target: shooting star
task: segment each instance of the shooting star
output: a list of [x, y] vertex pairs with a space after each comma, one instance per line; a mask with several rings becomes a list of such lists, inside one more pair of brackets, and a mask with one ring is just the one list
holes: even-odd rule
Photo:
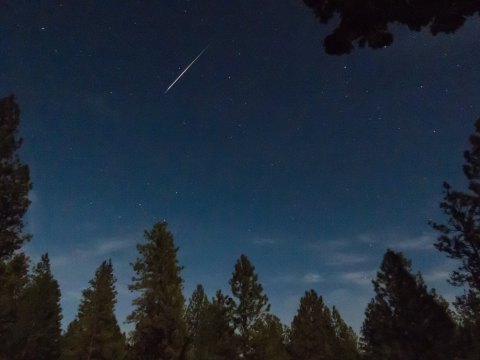
[[164, 94], [166, 94], [176, 83], [188, 70], [201, 56], [204, 52], [208, 49], [209, 45], [205, 47], [190, 64], [184, 69], [181, 73], [166, 90]]

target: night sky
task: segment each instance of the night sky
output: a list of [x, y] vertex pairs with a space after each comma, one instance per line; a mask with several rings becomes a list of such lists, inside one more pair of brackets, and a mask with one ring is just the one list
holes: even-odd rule
[[[33, 240], [25, 248], [34, 261], [47, 250], [52, 260], [53, 271], [61, 286], [64, 326], [74, 318], [81, 294], [103, 259], [112, 258], [118, 282], [117, 317], [122, 324], [131, 309], [132, 294], [126, 289], [134, 272], [129, 264], [136, 256], [135, 246], [156, 221], [166, 219], [177, 243], [185, 281], [185, 298], [189, 298], [196, 284], [202, 283], [211, 297], [218, 288], [227, 289], [236, 259], [244, 252], [255, 266], [276, 315], [289, 324], [304, 291], [313, 287], [329, 304], [337, 306], [345, 320], [358, 331], [373, 290], [371, 283], [387, 247], [403, 251], [427, 282], [450, 301], [459, 290], [445, 283], [453, 264], [433, 247], [435, 236], [427, 221], [444, 219], [437, 207], [442, 197], [441, 182], [446, 181], [461, 189], [465, 183], [461, 168], [474, 122], [480, 114], [479, 18], [472, 19], [454, 35], [431, 36], [428, 32], [410, 32], [403, 26], [394, 29], [395, 41], [390, 48], [380, 50], [358, 49], [346, 56], [326, 56], [321, 42], [334, 25], [321, 25], [301, 0], [275, 1], [206, 0], [168, 1], [45, 1], [0, 1], [0, 97], [15, 93], [21, 108], [22, 161], [29, 165], [34, 186], [27, 221]], [[191, 61], [206, 47], [210, 46], [166, 95], [165, 90]]]

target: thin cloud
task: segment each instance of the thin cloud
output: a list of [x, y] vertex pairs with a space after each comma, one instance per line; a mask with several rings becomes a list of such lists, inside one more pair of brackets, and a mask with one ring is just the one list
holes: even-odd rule
[[390, 241], [389, 246], [397, 250], [408, 250], [415, 251], [430, 250], [434, 248], [433, 245], [435, 243], [436, 237], [433, 233], [425, 233], [419, 236], [408, 238], [404, 238], [398, 237], [398, 240]]
[[349, 253], [335, 253], [328, 256], [329, 260], [327, 262], [328, 265], [335, 265], [339, 266], [352, 265], [364, 263], [370, 260], [371, 259], [367, 256], [363, 254]]
[[370, 285], [372, 280], [373, 274], [375, 272], [363, 271], [357, 271], [355, 272], [350, 272], [342, 273], [339, 277], [345, 281], [361, 286], [363, 286]]
[[312, 273], [308, 273], [303, 276], [302, 281], [305, 283], [318, 283], [323, 281], [324, 280], [322, 276], [320, 274], [311, 272]]
[[296, 283], [294, 284], [302, 283], [306, 283], [310, 284], [322, 282], [324, 281], [324, 277], [318, 273], [314, 272], [309, 272], [303, 275], [297, 274], [287, 274], [276, 276], [271, 278], [271, 281], [277, 283]]
[[97, 257], [102, 255], [109, 254], [124, 250], [131, 247], [135, 244], [135, 239], [131, 236], [110, 239], [100, 240], [94, 252]]

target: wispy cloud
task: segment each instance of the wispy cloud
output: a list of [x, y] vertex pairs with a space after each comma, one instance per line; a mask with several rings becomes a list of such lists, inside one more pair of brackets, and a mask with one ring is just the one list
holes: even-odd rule
[[397, 250], [410, 250], [414, 251], [429, 250], [433, 249], [433, 245], [435, 242], [436, 236], [432, 233], [424, 233], [420, 235], [415, 237], [409, 237], [405, 238], [405, 237], [398, 236], [397, 239], [393, 239], [389, 241], [389, 246]]
[[441, 264], [433, 267], [426, 271], [424, 271], [423, 278], [427, 283], [445, 283], [447, 279], [449, 279], [451, 272], [459, 265], [456, 262], [450, 259], [445, 261]]
[[449, 278], [450, 272], [445, 270], [439, 269], [437, 270], [433, 270], [425, 274], [423, 277], [425, 281], [430, 282], [446, 281]]
[[94, 250], [95, 256], [100, 256], [113, 253], [124, 250], [131, 247], [135, 244], [137, 236], [125, 236], [121, 237], [106, 239], [100, 239], [97, 244], [96, 248]]
[[341, 274], [339, 277], [345, 281], [356, 284], [356, 285], [363, 286], [370, 285], [374, 272], [375, 271], [356, 271], [352, 272], [346, 272]]
[[134, 246], [138, 240], [138, 234], [128, 234], [124, 235], [116, 236], [104, 238], [100, 238], [96, 241], [94, 246], [89, 249], [78, 249], [76, 253], [82, 253], [88, 256], [94, 256], [96, 257], [108, 255], [120, 252], [134, 247]]
[[371, 259], [367, 256], [363, 254], [353, 253], [339, 253], [341, 252], [337, 253], [329, 254], [328, 257], [327, 264], [330, 265], [339, 265], [337, 266], [354, 265], [364, 263], [370, 260]]
[[285, 274], [273, 277], [271, 279], [272, 282], [281, 283], [308, 283], [310, 284], [322, 282], [324, 281], [324, 277], [320, 274], [316, 272], [309, 272], [303, 275], [298, 274]]
[[320, 274], [311, 272], [306, 274], [302, 277], [302, 281], [305, 283], [318, 283], [323, 281], [324, 280], [322, 276]]

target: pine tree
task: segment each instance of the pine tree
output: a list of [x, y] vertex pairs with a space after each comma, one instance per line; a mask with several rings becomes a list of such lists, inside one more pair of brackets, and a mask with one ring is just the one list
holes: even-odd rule
[[15, 252], [20, 249], [22, 244], [30, 239], [30, 235], [23, 233], [24, 224], [23, 217], [27, 210], [30, 203], [28, 196], [31, 186], [28, 166], [19, 162], [18, 151], [23, 141], [17, 134], [20, 117], [20, 111], [13, 95], [0, 100], [0, 340], [0, 359], [11, 359], [8, 348], [12, 345], [13, 327], [16, 321], [18, 301], [21, 293], [27, 281], [28, 265], [28, 257], [21, 253]]
[[125, 339], [119, 328], [115, 314], [116, 295], [115, 284], [116, 280], [113, 274], [113, 267], [110, 259], [109, 261], [103, 261], [96, 271], [95, 276], [90, 282], [90, 287], [81, 292], [83, 296], [81, 301], [76, 319], [70, 324], [64, 339], [62, 355], [62, 359], [69, 360], [119, 360], [125, 358]]
[[362, 330], [362, 345], [366, 360], [390, 360], [441, 359], [449, 360], [454, 359], [454, 348], [456, 332], [456, 326], [448, 311], [448, 304], [436, 294], [434, 290], [428, 291], [420, 275], [414, 276], [411, 272], [411, 263], [402, 254], [388, 250], [385, 255], [376, 279], [373, 283], [376, 296], [368, 305]]
[[195, 340], [195, 344], [193, 356], [193, 360], [235, 360], [238, 358], [237, 349], [237, 338], [233, 323], [234, 304], [232, 299], [218, 290], [214, 298], [208, 303], [199, 319], [197, 336]]
[[146, 243], [136, 245], [141, 257], [137, 259], [133, 265], [136, 275], [133, 279], [133, 283], [128, 287], [132, 291], [137, 291], [141, 293], [133, 302], [135, 309], [127, 320], [135, 325], [135, 329], [132, 334], [132, 354], [135, 359], [150, 360], [175, 360], [183, 358], [186, 352], [185, 334], [184, 305], [185, 301], [182, 292], [182, 285], [183, 281], [180, 275], [182, 269], [177, 260], [177, 251], [172, 234], [168, 231], [166, 222], [161, 222], [154, 225], [153, 230], [145, 232]]
[[254, 324], [265, 314], [269, 311], [270, 307], [267, 296], [263, 292], [263, 287], [258, 281], [258, 276], [255, 272], [255, 269], [246, 256], [242, 254], [235, 264], [235, 269], [229, 282], [233, 297], [237, 299], [235, 303], [234, 322], [239, 335], [239, 353], [241, 358], [248, 359], [252, 357], [254, 349], [252, 348], [253, 328]]
[[323, 301], [322, 297], [318, 295], [313, 289], [306, 292], [300, 300], [300, 305], [297, 313], [292, 322], [290, 336], [289, 351], [292, 360], [327, 360], [334, 359], [334, 346], [335, 336], [330, 311]]
[[202, 345], [199, 342], [200, 328], [204, 320], [205, 322], [206, 313], [210, 304], [204, 290], [203, 286], [199, 284], [194, 291], [190, 300], [187, 307], [186, 312], [185, 319], [186, 317], [187, 337], [191, 348], [190, 352], [192, 355], [195, 360], [197, 357], [196, 355], [198, 347]]
[[253, 349], [254, 347], [254, 359], [259, 360], [288, 360], [289, 358], [286, 347], [286, 329], [277, 316], [270, 314], [266, 314], [254, 324]]
[[61, 296], [58, 282], [54, 278], [51, 272], [48, 254], [43, 254], [40, 262], [34, 267], [32, 276], [30, 281], [23, 292], [19, 302], [18, 314], [14, 332], [15, 352], [13, 359], [32, 360], [54, 360], [59, 358], [60, 352], [61, 328], [61, 318], [62, 320], [60, 300]]
[[461, 262], [457, 269], [451, 274], [450, 281], [455, 286], [467, 286], [464, 295], [457, 297], [456, 304], [457, 309], [461, 315], [463, 324], [466, 331], [465, 336], [472, 339], [471, 343], [467, 345], [473, 355], [480, 353], [480, 215], [480, 118], [475, 125], [475, 133], [470, 136], [471, 150], [465, 152], [464, 156], [466, 163], [463, 170], [469, 184], [469, 191], [464, 192], [453, 190], [449, 184], [444, 183], [444, 198], [440, 206], [448, 219], [446, 224], [432, 223], [433, 227], [441, 233], [435, 245], [438, 250], [446, 253], [448, 257], [455, 259]]
[[23, 233], [24, 224], [23, 217], [27, 210], [30, 203], [28, 196], [31, 186], [29, 174], [29, 169], [27, 165], [21, 164], [17, 153], [22, 143], [22, 139], [17, 137], [17, 130], [19, 125], [20, 113], [18, 105], [16, 104], [14, 95], [6, 98], [0, 99], [0, 261], [5, 260], [10, 258], [16, 250], [19, 250], [22, 244], [30, 239], [30, 236]]
[[335, 334], [334, 349], [335, 358], [343, 360], [360, 360], [360, 355], [358, 347], [358, 340], [357, 336], [352, 328], [345, 323], [335, 306], [333, 306], [331, 316], [333, 329]]
[[19, 253], [12, 256], [11, 260], [5, 261], [0, 261], [0, 351], [0, 360], [9, 360], [13, 358], [14, 353], [14, 344], [15, 330], [18, 317], [18, 307], [23, 293], [28, 281], [28, 257], [23, 253]]

